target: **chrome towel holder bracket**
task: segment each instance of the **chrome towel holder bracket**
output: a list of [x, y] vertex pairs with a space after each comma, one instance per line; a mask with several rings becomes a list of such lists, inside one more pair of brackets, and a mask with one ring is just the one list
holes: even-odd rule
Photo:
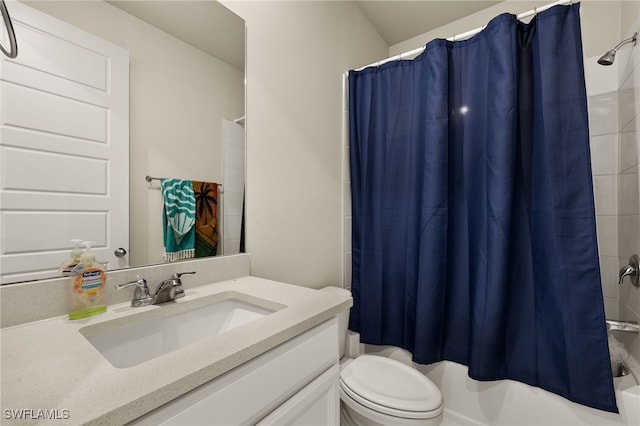
[[18, 52], [18, 48], [14, 30], [13, 25], [4, 0], [0, 0], [0, 11], [2, 15], [3, 21], [8, 35], [10, 47], [8, 51], [0, 42], [0, 50], [8, 57], [13, 59], [17, 57]]

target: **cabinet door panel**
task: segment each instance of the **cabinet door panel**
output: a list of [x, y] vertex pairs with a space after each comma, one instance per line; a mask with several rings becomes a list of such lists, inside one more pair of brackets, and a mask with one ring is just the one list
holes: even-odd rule
[[220, 377], [180, 397], [166, 405], [130, 423], [136, 425], [252, 425], [264, 418], [333, 365], [338, 363], [338, 332], [336, 319], [333, 318], [234, 369]]
[[316, 426], [339, 425], [339, 393], [338, 384], [340, 371], [339, 364], [335, 364], [318, 378], [308, 385], [258, 424], [259, 426], [286, 425], [295, 425]]

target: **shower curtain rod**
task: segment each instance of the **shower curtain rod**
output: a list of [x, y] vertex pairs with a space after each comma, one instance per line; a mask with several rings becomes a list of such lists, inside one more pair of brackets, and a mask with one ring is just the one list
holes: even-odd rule
[[[379, 66], [385, 63], [417, 55], [423, 52], [426, 46], [421, 46], [421, 47], [384, 59], [353, 70], [355, 71], [359, 71], [372, 66]], [[573, 0], [559, 0], [541, 7], [530, 10], [517, 15], [517, 19], [523, 19], [534, 15], [557, 5], [573, 4]], [[487, 25], [481, 27], [447, 38], [448, 41], [454, 41], [469, 38], [481, 32]]]

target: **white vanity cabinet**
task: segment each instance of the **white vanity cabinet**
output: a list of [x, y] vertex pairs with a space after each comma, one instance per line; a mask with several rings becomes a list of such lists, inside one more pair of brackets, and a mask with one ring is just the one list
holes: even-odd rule
[[336, 318], [332, 318], [253, 359], [136, 420], [129, 424], [136, 425], [259, 425], [339, 425], [339, 394], [338, 390], [339, 368], [338, 328]]

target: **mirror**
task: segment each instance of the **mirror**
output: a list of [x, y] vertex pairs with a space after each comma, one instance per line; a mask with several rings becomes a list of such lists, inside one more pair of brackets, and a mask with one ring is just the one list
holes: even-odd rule
[[[128, 180], [128, 214], [121, 215], [128, 221], [128, 244], [125, 257], [109, 262], [108, 269], [163, 263], [163, 205], [159, 179], [148, 182], [144, 177], [184, 179], [222, 184], [217, 200], [218, 255], [238, 253], [242, 246], [244, 190], [244, 113], [245, 25], [243, 20], [215, 0], [182, 1], [63, 1], [23, 0], [23, 4], [123, 48], [129, 50], [129, 149], [128, 171], [105, 169], [108, 176], [124, 173]], [[3, 218], [3, 239], [0, 243], [1, 271], [2, 284], [56, 277], [58, 265], [69, 258], [73, 238], [93, 240], [90, 230], [95, 227], [64, 216], [62, 207], [55, 214], [69, 225], [65, 228], [45, 223], [41, 225], [41, 235], [58, 234], [58, 241], [46, 247], [49, 264], [39, 263], [37, 270], [8, 273], [7, 258], [19, 259], [30, 251], [24, 233], [17, 231], [6, 237], [11, 224]], [[102, 261], [121, 245], [106, 248], [110, 238], [98, 234], [96, 251], [98, 260]], [[26, 28], [12, 12], [20, 50], [20, 34]], [[3, 99], [2, 109], [13, 111], [19, 102]], [[3, 204], [8, 197], [6, 179], [0, 190]], [[23, 38], [23, 51], [28, 52], [29, 36]], [[83, 226], [90, 231], [82, 235], [75, 231]], [[10, 245], [26, 248], [11, 251]], [[54, 171], [56, 163], [49, 163]]]

